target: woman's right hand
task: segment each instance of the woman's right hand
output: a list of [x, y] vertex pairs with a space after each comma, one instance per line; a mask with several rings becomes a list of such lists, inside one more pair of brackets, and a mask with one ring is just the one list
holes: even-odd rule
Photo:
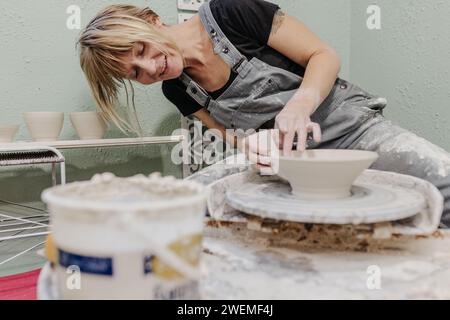
[[237, 148], [246, 155], [248, 159], [251, 163], [256, 165], [256, 167], [262, 175], [275, 175], [278, 171], [278, 159], [280, 151], [280, 147], [279, 130], [263, 130], [246, 137], [238, 139], [237, 144]]

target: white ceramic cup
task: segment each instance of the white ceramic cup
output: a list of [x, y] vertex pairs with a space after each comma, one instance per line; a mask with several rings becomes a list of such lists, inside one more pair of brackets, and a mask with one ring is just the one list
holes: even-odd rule
[[25, 122], [33, 140], [38, 142], [49, 141], [53, 141], [58, 140], [61, 133], [63, 127], [64, 117], [64, 112], [27, 112], [23, 114]]
[[0, 123], [0, 143], [8, 143], [12, 142], [19, 129], [19, 125], [1, 125]]
[[70, 114], [70, 117], [72, 124], [81, 140], [89, 140], [102, 139], [106, 132], [107, 127], [105, 122], [101, 116], [99, 112], [76, 112]]

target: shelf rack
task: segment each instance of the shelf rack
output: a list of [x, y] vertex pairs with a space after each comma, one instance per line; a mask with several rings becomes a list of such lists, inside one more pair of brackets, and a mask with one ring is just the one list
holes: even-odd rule
[[[65, 184], [65, 158], [60, 150], [95, 148], [104, 148], [145, 145], [166, 144], [179, 143], [185, 141], [184, 136], [180, 135], [175, 135], [171, 136], [132, 138], [88, 140], [68, 140], [44, 142], [30, 142], [26, 141], [11, 143], [0, 143], [0, 167], [7, 167], [21, 165], [52, 164], [52, 177], [53, 185], [56, 185], [56, 164], [60, 164], [61, 178], [61, 184]], [[28, 239], [37, 239], [34, 243], [27, 242], [26, 249], [21, 245], [19, 250], [14, 250], [12, 254], [5, 259], [0, 260], [0, 268], [4, 265], [20, 257], [29, 252], [39, 248], [44, 244], [43, 237], [49, 234], [49, 215], [47, 211], [40, 208], [7, 201], [6, 199], [0, 199], [0, 245], [7, 242], [16, 241], [22, 241]]]

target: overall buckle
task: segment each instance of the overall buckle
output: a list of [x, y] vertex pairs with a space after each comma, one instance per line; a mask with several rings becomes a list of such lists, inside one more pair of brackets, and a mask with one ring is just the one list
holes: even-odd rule
[[243, 63], [243, 62], [247, 60], [245, 57], [241, 57], [241, 59], [232, 67], [232, 71], [236, 73], [239, 73], [238, 70]]

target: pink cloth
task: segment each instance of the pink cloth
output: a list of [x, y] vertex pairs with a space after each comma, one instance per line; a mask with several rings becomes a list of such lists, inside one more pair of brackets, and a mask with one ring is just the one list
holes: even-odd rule
[[0, 300], [36, 300], [36, 295], [37, 281], [41, 270], [39, 269], [29, 272], [0, 278]]

